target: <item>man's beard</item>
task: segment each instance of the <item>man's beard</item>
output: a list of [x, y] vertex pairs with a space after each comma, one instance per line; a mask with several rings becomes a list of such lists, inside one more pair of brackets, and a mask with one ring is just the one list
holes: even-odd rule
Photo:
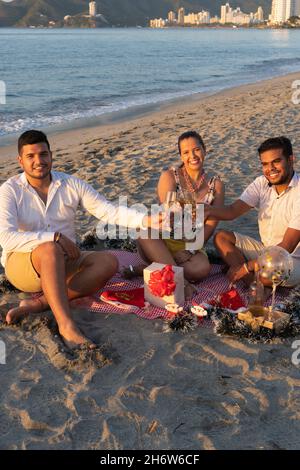
[[292, 177], [293, 177], [294, 171], [288, 173], [287, 174], [282, 176], [279, 181], [275, 182], [270, 181], [267, 177], [268, 183], [268, 184], [270, 187], [273, 186], [281, 185], [289, 183]]
[[48, 169], [47, 173], [44, 174], [39, 176], [34, 174], [29, 174], [30, 177], [34, 179], [41, 180], [48, 178], [51, 173], [51, 169]]

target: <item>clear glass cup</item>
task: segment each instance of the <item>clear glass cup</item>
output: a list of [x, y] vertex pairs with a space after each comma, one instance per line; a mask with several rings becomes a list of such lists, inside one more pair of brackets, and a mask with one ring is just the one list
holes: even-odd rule
[[169, 231], [175, 230], [174, 229], [174, 214], [179, 211], [181, 211], [181, 207], [178, 198], [177, 192], [175, 191], [168, 191], [167, 193], [165, 202], [162, 204], [164, 213], [166, 214], [165, 222], [163, 225], [163, 229]]
[[168, 191], [167, 194], [166, 199], [164, 204], [169, 208], [174, 204], [177, 202], [177, 192], [175, 191]]

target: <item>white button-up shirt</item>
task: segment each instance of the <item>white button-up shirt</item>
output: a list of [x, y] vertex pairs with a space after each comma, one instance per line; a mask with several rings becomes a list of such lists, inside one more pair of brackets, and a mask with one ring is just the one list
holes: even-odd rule
[[8, 252], [29, 252], [44, 242], [53, 241], [55, 232], [60, 232], [75, 242], [76, 238], [75, 231], [75, 217], [79, 204], [91, 214], [102, 221], [134, 228], [143, 228], [142, 221], [145, 214], [129, 208], [116, 206], [109, 202], [88, 184], [78, 178], [59, 172], [51, 171], [52, 180], [48, 192], [47, 204], [45, 205], [37, 193], [28, 182], [25, 173], [9, 178], [0, 188], [0, 244], [3, 249], [1, 260], [2, 265], [5, 266], [6, 259]]
[[[300, 230], [300, 179], [298, 174], [295, 173], [287, 189], [279, 195], [274, 186], [270, 186], [266, 178], [263, 176], [256, 178], [246, 189], [241, 196], [240, 199], [250, 206], [258, 209], [258, 219], [259, 231], [262, 243], [267, 247], [277, 245], [282, 242], [285, 232], [289, 228]], [[300, 242], [292, 254], [295, 257], [300, 258]]]

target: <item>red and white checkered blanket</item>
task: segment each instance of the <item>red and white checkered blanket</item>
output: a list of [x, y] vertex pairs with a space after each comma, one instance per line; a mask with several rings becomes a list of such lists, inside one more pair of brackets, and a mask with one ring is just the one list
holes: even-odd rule
[[[106, 284], [105, 288], [98, 291], [95, 295], [72, 301], [71, 305], [74, 307], [82, 307], [94, 312], [107, 314], [114, 313], [123, 315], [129, 313], [110, 304], [102, 302], [99, 297], [104, 290], [128, 290], [143, 286], [143, 279], [139, 277], [129, 280], [125, 280], [120, 274], [124, 268], [129, 266], [130, 264], [135, 265], [142, 263], [142, 261], [137, 253], [133, 253], [119, 250], [111, 250], [110, 253], [116, 256], [119, 262], [119, 272]], [[193, 301], [186, 302], [186, 306], [194, 304], [201, 304], [217, 298], [216, 297], [229, 289], [229, 283], [222, 271], [222, 265], [213, 265], [210, 275], [203, 281], [195, 285], [199, 292], [193, 297]], [[136, 310], [134, 313], [139, 317], [151, 320], [159, 318], [165, 319], [168, 314], [165, 310], [151, 305], [149, 308]], [[237, 290], [247, 305], [248, 291], [240, 281], [237, 285]], [[280, 302], [289, 291], [286, 289], [280, 289], [276, 297], [276, 302]]]

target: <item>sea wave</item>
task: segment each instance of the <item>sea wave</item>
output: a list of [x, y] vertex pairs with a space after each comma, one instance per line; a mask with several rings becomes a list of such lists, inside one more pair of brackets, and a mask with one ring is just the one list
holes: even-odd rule
[[[35, 127], [43, 128], [53, 126], [59, 125], [81, 119], [88, 119], [100, 117], [107, 114], [130, 109], [149, 105], [153, 105], [178, 98], [182, 98], [194, 94], [206, 91], [208, 92], [208, 87], [203, 86], [201, 89], [189, 90], [179, 92], [159, 94], [160, 95], [145, 96], [135, 97], [135, 99], [131, 99], [114, 103], [108, 103], [88, 109], [82, 110], [79, 105], [76, 111], [66, 113], [62, 107], [60, 113], [49, 115], [40, 113], [31, 115], [30, 117], [18, 117], [14, 119], [11, 115], [9, 119], [0, 121], [0, 136], [3, 136], [23, 131], [30, 128]], [[214, 90], [211, 86], [209, 89], [212, 93]], [[67, 101], [74, 104], [73, 100]], [[57, 104], [59, 104], [59, 100], [57, 100]], [[52, 99], [52, 105], [54, 104]]]
[[276, 69], [282, 69], [283, 67], [292, 66], [299, 67], [300, 63], [300, 57], [287, 58], [285, 57], [278, 57], [280, 58], [272, 59], [267, 59], [254, 62], [250, 64], [244, 64], [243, 69], [250, 71], [257, 70], [255, 71], [262, 70], [266, 70], [268, 71]]
[[2, 42], [7, 45], [3, 49], [4, 58], [0, 66], [8, 88], [6, 104], [0, 108], [0, 136], [17, 133], [32, 127], [63, 129], [82, 125], [81, 120], [89, 120], [93, 123], [109, 113], [127, 111], [140, 106], [148, 107], [171, 100], [203, 92], [213, 93], [224, 89], [275, 77], [300, 70], [299, 32], [295, 31], [217, 30], [179, 30], [159, 31], [144, 31], [142, 36], [140, 30], [61, 30], [37, 31], [15, 30], [0, 31]]

